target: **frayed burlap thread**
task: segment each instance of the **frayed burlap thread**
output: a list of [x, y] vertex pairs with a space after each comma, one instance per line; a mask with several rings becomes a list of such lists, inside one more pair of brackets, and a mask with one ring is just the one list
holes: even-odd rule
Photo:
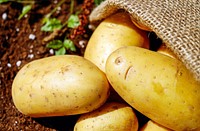
[[194, 77], [200, 82], [200, 1], [198, 0], [151, 0], [153, 1], [147, 0], [107, 0], [103, 2], [93, 10], [90, 16], [90, 21], [93, 22], [100, 21], [119, 10], [123, 10], [129, 13], [131, 17], [138, 21], [149, 28], [156, 33], [158, 37], [162, 39], [165, 44], [171, 49], [184, 64], [194, 75]]

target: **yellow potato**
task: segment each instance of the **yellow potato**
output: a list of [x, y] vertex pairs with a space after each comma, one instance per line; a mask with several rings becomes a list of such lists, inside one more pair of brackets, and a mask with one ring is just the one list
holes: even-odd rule
[[179, 60], [171, 58], [165, 55], [145, 49], [139, 47], [130, 46], [119, 49], [113, 52], [109, 57], [106, 64], [106, 74], [108, 79], [112, 86], [121, 97], [128, 103], [137, 110], [143, 114], [159, 124], [171, 129], [179, 131], [186, 130], [191, 130], [193, 129], [200, 130], [200, 94], [199, 96], [200, 88], [200, 84], [186, 68]]
[[130, 16], [131, 20], [139, 29], [147, 31], [152, 31], [150, 28], [144, 25], [139, 21], [132, 16], [131, 17]]
[[70, 55], [65, 55], [61, 56], [55, 56], [44, 58], [37, 60], [31, 62], [25, 65], [17, 74], [14, 80], [12, 87], [12, 97], [15, 105], [18, 110], [24, 114], [33, 117], [59, 116], [67, 115], [78, 114], [89, 112], [103, 105], [107, 98], [109, 94], [109, 84], [106, 77], [104, 73], [100, 70], [91, 62], [80, 56]]
[[92, 112], [86, 113], [87, 114], [82, 114], [75, 125], [74, 130], [75, 131], [137, 131], [138, 129], [138, 121], [136, 116], [135, 113], [131, 107], [124, 103], [111, 102], [105, 104], [100, 108]]
[[102, 22], [100, 24], [93, 33], [89, 41], [85, 51], [84, 56], [87, 59], [91, 61], [98, 66], [101, 70], [105, 72], [105, 64], [108, 57], [113, 51], [123, 46], [131, 45], [132, 46], [137, 46], [147, 48], [149, 48], [149, 40], [145, 31], [139, 29], [132, 23], [130, 18], [128, 14], [124, 12], [119, 12], [107, 18]]
[[169, 49], [164, 43], [162, 44], [161, 45], [157, 51], [158, 52], [168, 56], [172, 58], [177, 58], [175, 54], [174, 55], [174, 51], [173, 53], [171, 49]]
[[150, 120], [139, 130], [142, 131], [173, 131], [169, 129], [160, 125], [159, 124], [154, 122], [155, 121]]

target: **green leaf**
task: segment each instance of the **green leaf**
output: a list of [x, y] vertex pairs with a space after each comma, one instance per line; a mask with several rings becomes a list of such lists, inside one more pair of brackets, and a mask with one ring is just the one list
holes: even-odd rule
[[96, 6], [101, 5], [99, 4], [105, 0], [94, 0], [94, 2]]
[[68, 40], [70, 39], [65, 39], [63, 43], [65, 48], [71, 50], [72, 51], [76, 51], [76, 48], [73, 42], [74, 41]]
[[48, 23], [46, 22], [49, 21], [49, 18], [50, 17], [46, 16], [42, 19], [42, 24]]
[[60, 40], [54, 40], [50, 41], [47, 45], [47, 48], [58, 49], [62, 47], [63, 45], [62, 41]]
[[10, 0], [0, 0], [0, 3], [8, 2]]
[[62, 27], [61, 21], [55, 18], [48, 18], [50, 19], [46, 19], [46, 21], [45, 26], [44, 24], [41, 28], [42, 32], [43, 31], [49, 32], [47, 31], [51, 32], [55, 30], [56, 29], [61, 29]]
[[31, 10], [32, 6], [33, 5], [27, 5], [23, 7], [22, 12], [18, 18], [18, 20], [19, 20]]
[[55, 51], [55, 55], [63, 55], [67, 52], [66, 51], [65, 47], [60, 48], [59, 50]]
[[68, 20], [67, 27], [71, 28], [75, 28], [79, 26], [80, 24], [79, 18], [78, 15], [76, 15], [72, 14], [72, 16], [71, 14]]

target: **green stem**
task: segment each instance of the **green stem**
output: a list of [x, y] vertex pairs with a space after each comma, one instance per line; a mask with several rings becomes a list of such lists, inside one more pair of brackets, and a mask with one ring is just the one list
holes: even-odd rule
[[36, 2], [33, 0], [8, 0], [11, 2], [16, 2], [26, 4], [34, 4]]
[[[71, 0], [70, 6], [70, 10], [69, 17], [72, 13], [73, 15], [74, 9], [74, 0]], [[68, 24], [68, 20], [63, 23], [63, 27], [64, 27]]]
[[72, 14], [74, 10], [74, 0], [71, 0], [70, 7], [70, 14]]
[[62, 5], [65, 1], [66, 0], [61, 0], [52, 11], [45, 16], [45, 18], [50, 18], [51, 15], [56, 12], [57, 8]]

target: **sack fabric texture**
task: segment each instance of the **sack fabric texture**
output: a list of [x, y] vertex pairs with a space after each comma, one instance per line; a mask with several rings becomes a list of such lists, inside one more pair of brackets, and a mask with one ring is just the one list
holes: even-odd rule
[[146, 26], [156, 33], [159, 38], [161, 38], [168, 48], [170, 48], [175, 54], [191, 72], [198, 81], [200, 81], [200, 0], [106, 0], [103, 2], [92, 11], [89, 18], [91, 22], [95, 22], [100, 21], [111, 15], [119, 10], [123, 10], [129, 13], [132, 18]]

